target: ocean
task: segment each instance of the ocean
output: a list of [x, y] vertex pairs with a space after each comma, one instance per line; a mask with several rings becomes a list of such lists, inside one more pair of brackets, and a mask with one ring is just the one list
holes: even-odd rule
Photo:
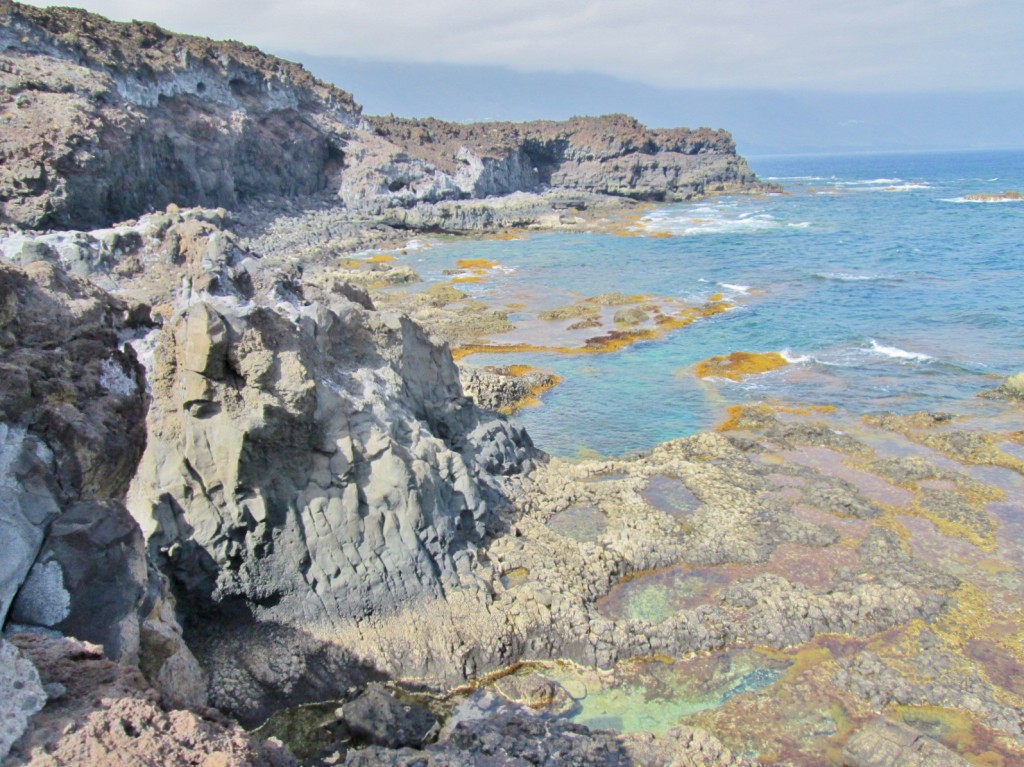
[[[727, 405], [765, 400], [836, 406], [851, 413], [952, 408], [1024, 367], [1024, 200], [974, 201], [968, 195], [1024, 190], [1024, 151], [929, 154], [763, 157], [749, 160], [759, 177], [783, 185], [782, 194], [725, 197], [648, 209], [633, 235], [536, 233], [511, 241], [442, 241], [404, 257], [427, 282], [449, 280], [458, 259], [486, 259], [498, 263], [480, 282], [459, 284], [461, 289], [492, 306], [507, 309], [521, 330], [492, 342], [541, 342], [559, 328], [536, 319], [536, 311], [612, 291], [701, 304], [719, 293], [732, 308], [664, 335], [608, 354], [572, 355], [545, 352], [471, 355], [465, 361], [477, 365], [527, 364], [559, 374], [564, 382], [544, 394], [539, 406], [521, 410], [513, 419], [526, 427], [540, 449], [566, 457], [591, 452], [612, 456], [646, 450], [661, 441], [691, 434], [722, 421]], [[739, 381], [694, 376], [695, 362], [736, 351], [781, 353], [791, 364]]]

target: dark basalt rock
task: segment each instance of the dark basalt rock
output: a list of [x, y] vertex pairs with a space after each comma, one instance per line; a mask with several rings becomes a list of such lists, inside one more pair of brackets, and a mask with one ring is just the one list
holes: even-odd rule
[[438, 724], [436, 717], [427, 709], [415, 704], [401, 702], [378, 684], [369, 686], [360, 696], [343, 706], [343, 716], [346, 727], [357, 743], [383, 746], [389, 748], [421, 748], [436, 735]]

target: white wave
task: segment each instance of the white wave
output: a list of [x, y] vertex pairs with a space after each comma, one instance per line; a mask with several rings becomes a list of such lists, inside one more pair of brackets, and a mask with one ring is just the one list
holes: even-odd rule
[[875, 178], [877, 179], [865, 180], [839, 181], [834, 182], [834, 186], [870, 186], [891, 185], [904, 183], [904, 180], [900, 178]]
[[794, 364], [798, 364], [812, 361], [816, 361], [815, 358], [810, 355], [798, 355], [793, 353], [792, 350], [787, 347], [782, 350], [779, 354], [787, 363]]
[[931, 356], [923, 353], [913, 352], [880, 343], [874, 339], [869, 339], [871, 346], [870, 351], [880, 355], [896, 359], [911, 361], [926, 361], [935, 359]]
[[1000, 198], [978, 199], [963, 197], [958, 197], [954, 198], [941, 198], [940, 201], [944, 202], [962, 204], [995, 204], [1018, 203], [1024, 202], [1023, 198]]
[[752, 286], [747, 286], [720, 282], [716, 284], [723, 289], [746, 295], [750, 292]]
[[799, 222], [797, 223], [793, 223], [787, 224], [788, 228], [806, 229], [810, 228], [813, 224], [810, 222]]
[[873, 281], [886, 279], [886, 276], [865, 274], [867, 275], [839, 272], [818, 272], [811, 275], [819, 279], [843, 282], [850, 282]]
[[901, 192], [931, 189], [931, 185], [924, 183], [906, 183], [908, 184], [886, 186], [881, 190], [887, 192]]

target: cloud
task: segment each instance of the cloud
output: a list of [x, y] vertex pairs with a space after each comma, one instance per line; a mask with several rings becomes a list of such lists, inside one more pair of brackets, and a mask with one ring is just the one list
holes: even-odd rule
[[1024, 9], [1019, 0], [792, 0], [783, 4], [754, 0], [497, 0], [485, 4], [476, 0], [231, 0], [225, 2], [132, 0], [87, 0], [88, 9], [117, 19], [146, 18], [174, 30], [220, 38], [240, 39], [273, 51], [384, 60], [503, 66], [524, 71], [594, 72], [665, 87], [766, 88], [871, 91], [932, 90], [1024, 90]]

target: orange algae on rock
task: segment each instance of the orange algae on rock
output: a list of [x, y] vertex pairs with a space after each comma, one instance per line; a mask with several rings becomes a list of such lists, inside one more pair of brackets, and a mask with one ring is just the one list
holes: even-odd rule
[[760, 353], [751, 352], [734, 352], [728, 355], [712, 357], [696, 364], [694, 370], [698, 378], [717, 377], [738, 381], [747, 376], [759, 374], [788, 365], [788, 361], [780, 354], [775, 352]]
[[990, 202], [1009, 201], [1024, 201], [1024, 194], [1018, 191], [1012, 190], [1007, 190], [1000, 193], [973, 193], [964, 195], [964, 199], [972, 201]]
[[379, 264], [392, 262], [396, 260], [395, 256], [384, 254], [378, 254], [365, 259], [365, 263], [372, 264]]
[[458, 360], [475, 353], [511, 353], [540, 352], [566, 354], [593, 354], [613, 352], [640, 341], [653, 340], [661, 337], [670, 331], [690, 325], [698, 319], [725, 312], [731, 305], [726, 302], [714, 302], [698, 307], [690, 307], [674, 315], [662, 315], [655, 320], [655, 327], [626, 330], [614, 330], [602, 335], [586, 339], [581, 347], [555, 346], [544, 346], [532, 344], [469, 344], [452, 350], [453, 359]]
[[467, 258], [456, 260], [456, 266], [462, 269], [473, 271], [486, 271], [494, 268], [499, 265], [497, 262], [482, 258]]
[[502, 414], [509, 415], [523, 408], [534, 407], [540, 404], [540, 395], [546, 391], [553, 388], [562, 382], [562, 378], [558, 375], [545, 372], [526, 364], [515, 364], [499, 368], [494, 368], [495, 372], [517, 378], [524, 378], [529, 377], [533, 379], [527, 396], [515, 403], [499, 409]]

